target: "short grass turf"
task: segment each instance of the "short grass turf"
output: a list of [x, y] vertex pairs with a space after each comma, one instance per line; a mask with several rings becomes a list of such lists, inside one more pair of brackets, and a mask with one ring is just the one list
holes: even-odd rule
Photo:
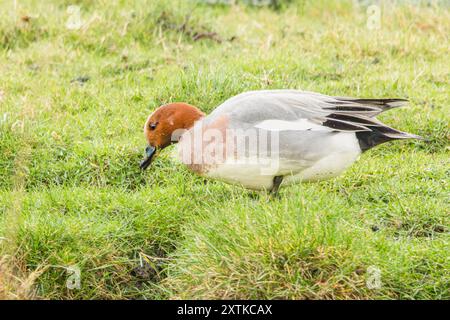
[[[449, 222], [449, 193], [450, 9], [444, 0], [427, 5], [407, 5], [402, 2], [380, 7], [379, 29], [369, 29], [366, 22], [378, 10], [367, 7], [368, 1], [276, 1], [275, 5], [256, 7], [239, 0], [235, 5], [207, 4], [197, 1], [73, 1], [80, 8], [82, 27], [74, 31], [65, 26], [74, 11], [68, 8], [72, 1], [16, 1], [6, 1], [0, 3], [0, 246], [0, 294], [4, 297], [27, 297], [60, 299], [127, 298], [155, 298], [432, 299], [450, 299]], [[329, 181], [301, 184], [282, 189], [278, 198], [197, 177], [172, 160], [169, 149], [156, 159], [150, 170], [142, 173], [138, 167], [145, 145], [141, 127], [149, 113], [163, 103], [185, 100], [208, 113], [227, 98], [247, 90], [294, 88], [341, 96], [409, 98], [411, 106], [384, 113], [379, 119], [394, 127], [426, 137], [429, 141], [405, 141], [386, 144], [369, 151], [342, 176]], [[72, 266], [81, 270], [80, 288], [68, 286], [73, 280]]]

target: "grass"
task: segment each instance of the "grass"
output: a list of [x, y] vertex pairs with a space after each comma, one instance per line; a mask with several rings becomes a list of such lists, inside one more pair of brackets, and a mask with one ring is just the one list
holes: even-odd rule
[[[450, 12], [444, 1], [426, 5], [396, 4], [381, 8], [381, 29], [367, 29], [367, 4], [350, 1], [278, 1], [276, 6], [256, 7], [239, 0], [235, 6], [203, 4], [196, 1], [74, 1], [80, 6], [83, 25], [78, 31], [66, 28], [69, 1], [24, 1], [2, 1], [0, 5], [0, 251], [0, 297], [60, 299], [153, 298], [450, 299], [449, 113], [450, 84], [449, 46]], [[169, 149], [159, 156], [149, 172], [141, 172], [138, 167], [145, 144], [141, 128], [150, 111], [165, 102], [186, 101], [209, 113], [224, 100], [243, 91], [266, 88], [296, 88], [343, 96], [408, 98], [411, 106], [381, 115], [381, 120], [399, 129], [424, 136], [429, 140], [389, 143], [367, 152], [345, 175], [329, 181], [300, 184], [281, 190], [279, 199], [215, 181], [205, 181], [172, 160]], [[73, 276], [71, 265], [81, 271], [80, 288], [68, 289], [67, 282]], [[380, 286], [369, 285], [378, 272]]]

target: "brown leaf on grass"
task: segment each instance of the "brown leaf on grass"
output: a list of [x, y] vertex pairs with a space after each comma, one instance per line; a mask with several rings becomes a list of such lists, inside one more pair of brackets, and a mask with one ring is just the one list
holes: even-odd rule
[[416, 23], [417, 28], [423, 31], [431, 31], [435, 30], [435, 26], [427, 23]]
[[22, 22], [29, 23], [31, 20], [31, 16], [27, 15], [22, 15], [24, 16], [20, 16], [22, 17], [20, 18]]
[[61, 140], [61, 136], [57, 134], [54, 130], [53, 132], [52, 130], [51, 135], [54, 140], [59, 140], [57, 141]]

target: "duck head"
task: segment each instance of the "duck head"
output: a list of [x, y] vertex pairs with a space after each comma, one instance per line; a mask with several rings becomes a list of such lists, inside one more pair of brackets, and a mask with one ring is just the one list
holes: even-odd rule
[[140, 168], [144, 170], [151, 164], [152, 159], [158, 150], [160, 150], [178, 141], [181, 135], [180, 133], [191, 128], [196, 121], [204, 117], [204, 113], [194, 106], [184, 103], [171, 103], [162, 106], [155, 110], [148, 118], [144, 126], [144, 134], [148, 144], [145, 150], [146, 156], [144, 160], [140, 163]]

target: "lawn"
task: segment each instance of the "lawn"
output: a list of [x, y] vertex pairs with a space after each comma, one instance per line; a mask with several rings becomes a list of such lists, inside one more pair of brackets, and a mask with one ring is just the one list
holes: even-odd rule
[[[0, 7], [0, 298], [88, 299], [267, 298], [308, 299], [450, 299], [450, 163], [449, 159], [450, 69], [450, 8], [445, 1], [401, 1], [369, 8], [370, 1], [277, 1], [273, 5], [256, 6], [242, 0], [233, 5], [207, 3], [212, 1], [24, 1], [3, 0]], [[192, 103], [207, 113], [228, 98], [244, 91], [269, 88], [294, 88], [341, 96], [409, 98], [409, 106], [384, 113], [379, 119], [393, 127], [425, 137], [426, 141], [396, 141], [368, 151], [344, 175], [328, 181], [301, 184], [281, 189], [279, 198], [195, 176], [175, 160], [166, 149], [144, 173], [138, 167], [146, 145], [141, 128], [149, 113], [161, 104], [177, 101]]]

